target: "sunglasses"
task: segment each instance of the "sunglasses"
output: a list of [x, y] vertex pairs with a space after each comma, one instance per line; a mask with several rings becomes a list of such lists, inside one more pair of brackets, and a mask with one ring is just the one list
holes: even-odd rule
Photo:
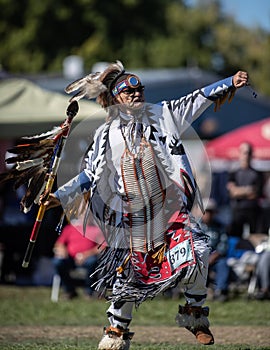
[[142, 86], [140, 81], [138, 77], [132, 74], [131, 74], [127, 76], [127, 78], [119, 82], [112, 90], [112, 95], [115, 96], [120, 93], [123, 92], [127, 94], [130, 94], [135, 93], [135, 89], [139, 89], [137, 91], [143, 92], [142, 91], [144, 90], [144, 86]]
[[138, 86], [140, 87], [134, 88], [129, 87], [122, 90], [121, 93], [123, 93], [127, 95], [131, 95], [135, 93], [136, 92], [140, 92], [140, 93], [144, 91], [145, 87], [142, 85]]

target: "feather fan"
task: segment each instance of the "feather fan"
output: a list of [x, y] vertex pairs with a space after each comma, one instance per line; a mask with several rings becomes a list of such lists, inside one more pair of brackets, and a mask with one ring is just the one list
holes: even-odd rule
[[4, 173], [0, 174], [0, 184], [4, 183], [8, 181], [13, 181], [14, 191], [24, 184], [26, 187], [26, 191], [24, 196], [21, 201], [21, 209], [25, 214], [30, 210], [33, 204], [38, 202], [39, 197], [45, 188], [47, 175], [50, 171], [51, 166], [58, 140], [65, 130], [65, 123], [62, 126], [56, 127], [45, 133], [38, 135], [27, 137], [23, 137], [17, 145], [9, 149], [8, 151], [12, 156], [6, 159], [6, 164], [14, 164], [11, 170]]

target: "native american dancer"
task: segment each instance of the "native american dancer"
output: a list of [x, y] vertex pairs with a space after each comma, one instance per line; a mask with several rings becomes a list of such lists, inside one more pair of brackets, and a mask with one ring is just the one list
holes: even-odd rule
[[115, 349], [128, 350], [133, 334], [129, 330], [134, 305], [138, 306], [148, 298], [152, 298], [169, 288], [179, 283], [183, 289], [186, 302], [184, 306], [179, 305], [176, 321], [180, 327], [184, 327], [194, 334], [199, 343], [209, 345], [214, 343], [214, 338], [209, 329], [208, 308], [203, 306], [207, 295], [206, 285], [208, 270], [208, 258], [210, 251], [206, 236], [190, 212], [195, 203], [203, 210], [198, 189], [180, 136], [189, 125], [214, 103], [218, 109], [226, 99], [231, 99], [237, 89], [248, 84], [248, 73], [240, 71], [233, 76], [197, 90], [181, 98], [152, 105], [145, 103], [144, 88], [138, 76], [126, 72], [121, 62], [117, 61], [100, 73], [91, 74], [69, 85], [65, 91], [69, 93], [80, 90], [70, 101], [74, 102], [85, 96], [89, 98], [97, 98], [97, 102], [108, 112], [107, 121], [96, 131], [93, 143], [85, 158], [85, 168], [81, 173], [46, 198], [46, 204], [48, 208], [61, 204], [66, 211], [80, 201], [86, 203], [84, 222], [86, 226], [88, 214], [91, 212], [104, 234], [108, 246], [100, 258], [96, 289], [111, 302], [107, 314], [110, 325], [104, 328], [104, 334], [98, 346], [100, 350]]

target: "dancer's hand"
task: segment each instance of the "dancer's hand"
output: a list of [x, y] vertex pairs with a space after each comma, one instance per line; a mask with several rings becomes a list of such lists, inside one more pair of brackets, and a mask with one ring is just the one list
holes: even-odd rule
[[248, 73], [244, 71], [238, 71], [233, 77], [233, 84], [236, 89], [240, 88], [244, 86], [248, 85]]
[[44, 194], [41, 195], [39, 200], [39, 204], [44, 204], [42, 205], [46, 206], [46, 210], [56, 207], [61, 205], [61, 203], [57, 197], [53, 194], [51, 192], [48, 196], [45, 191]]

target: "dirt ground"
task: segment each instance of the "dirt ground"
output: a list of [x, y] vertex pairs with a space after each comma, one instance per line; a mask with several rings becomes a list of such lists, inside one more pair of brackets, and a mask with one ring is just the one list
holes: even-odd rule
[[[102, 334], [100, 327], [74, 327], [70, 326], [56, 327], [54, 326], [50, 327], [46, 326], [42, 327], [19, 326], [17, 327], [0, 327], [0, 341], [17, 342], [24, 340], [42, 339], [43, 338], [57, 340], [68, 338], [84, 339], [89, 338], [99, 340]], [[221, 326], [214, 327], [210, 327], [215, 337], [215, 344], [246, 344], [252, 346], [256, 345], [261, 346], [265, 346], [270, 350], [270, 331], [269, 327]], [[143, 327], [135, 326], [131, 328], [135, 333], [133, 340], [134, 343], [157, 343], [164, 342], [172, 344], [180, 343], [189, 344], [197, 344], [195, 338], [185, 329], [174, 327]]]

